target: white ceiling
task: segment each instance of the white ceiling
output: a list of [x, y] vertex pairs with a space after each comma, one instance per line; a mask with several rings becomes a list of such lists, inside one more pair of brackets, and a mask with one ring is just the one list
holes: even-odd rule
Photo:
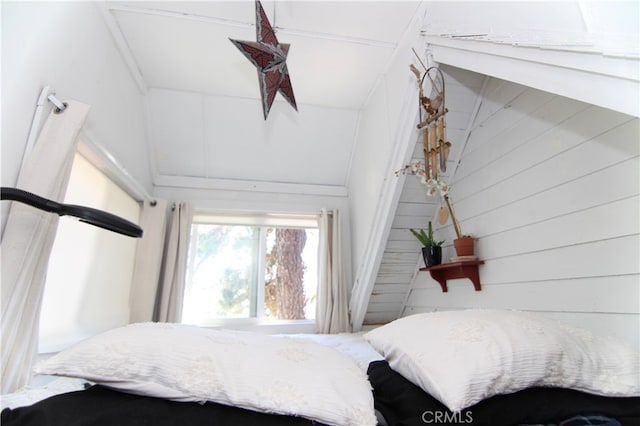
[[[346, 187], [357, 131], [359, 114], [392, 62], [397, 45], [420, 18], [424, 36], [431, 44], [435, 60], [443, 63], [552, 91], [558, 88], [555, 80], [541, 88], [534, 84], [550, 76], [532, 73], [527, 60], [516, 76], [499, 74], [505, 67], [496, 62], [476, 59], [473, 49], [493, 49], [492, 44], [528, 46], [527, 55], [562, 54], [563, 60], [573, 58], [565, 51], [606, 52], [597, 58], [608, 61], [638, 55], [637, 21], [627, 17], [637, 15], [637, 2], [439, 1], [333, 1], [329, 0], [261, 1], [280, 42], [291, 44], [287, 62], [298, 107], [297, 113], [278, 94], [267, 120], [263, 119], [256, 69], [228, 39], [255, 41], [255, 1], [106, 1], [100, 6], [129, 67], [148, 100], [151, 167], [156, 178], [183, 177]], [[441, 43], [453, 43], [462, 49], [462, 62], [440, 55]], [[475, 103], [475, 97], [448, 100], [450, 111]], [[521, 81], [516, 78], [531, 75], [532, 81]]]
[[[395, 47], [417, 10], [418, 2], [336, 2], [328, 1], [266, 2], [262, 3], [280, 42], [292, 44], [287, 60], [296, 97], [301, 104], [356, 109], [362, 105], [378, 77], [388, 64]], [[256, 98], [259, 93], [255, 69], [228, 39], [255, 41], [255, 5], [252, 1], [212, 2], [108, 2], [109, 7], [123, 35], [147, 86], [226, 96]]]
[[105, 16], [142, 90], [149, 98], [150, 134], [156, 176], [172, 176], [344, 186], [348, 177], [349, 162], [355, 141], [358, 113], [392, 60], [395, 49], [419, 9], [420, 1], [261, 1], [280, 43], [291, 44], [287, 61], [299, 113], [295, 112], [279, 94], [266, 122], [261, 112], [257, 70], [228, 39], [256, 41], [254, 1], [158, 2], [107, 1]]

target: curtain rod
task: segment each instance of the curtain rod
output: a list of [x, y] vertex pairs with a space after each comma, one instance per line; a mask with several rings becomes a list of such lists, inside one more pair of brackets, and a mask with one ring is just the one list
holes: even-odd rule
[[58, 113], [64, 112], [67, 107], [67, 105], [59, 100], [55, 95], [55, 93], [54, 93], [47, 95], [47, 100], [49, 100], [56, 108], [53, 112]]
[[55, 106], [54, 113], [61, 113], [66, 109], [67, 105], [62, 102], [55, 96], [55, 92], [49, 86], [45, 86], [42, 90], [37, 100], [36, 107], [28, 135], [27, 140], [23, 154], [20, 170], [23, 169], [26, 159], [34, 146], [41, 126], [41, 117], [46, 100], [50, 102]]
[[155, 198], [148, 193], [145, 187], [141, 184], [129, 172], [103, 145], [96, 141], [96, 137], [89, 132], [85, 127], [80, 132], [80, 140], [78, 146], [78, 152], [84, 156], [95, 166], [96, 166], [112, 180], [132, 196], [139, 201], [147, 200], [154, 204]]
[[[108, 173], [109, 177], [118, 181], [120, 185], [124, 185], [123, 189], [139, 201], [148, 200], [152, 203], [155, 203], [155, 198], [150, 195], [142, 185], [137, 182], [119, 162], [101, 145], [97, 143], [91, 135], [88, 135], [86, 129], [81, 130], [82, 142], [78, 146], [78, 152], [82, 151], [81, 153], [86, 156], [88, 152], [104, 163], [110, 173]], [[48, 100], [54, 107], [53, 112], [57, 114], [63, 113], [67, 109], [67, 104], [59, 100], [54, 90], [49, 86], [45, 86], [39, 95], [24, 151], [20, 171], [24, 166], [24, 164], [35, 143], [41, 127], [43, 109]]]

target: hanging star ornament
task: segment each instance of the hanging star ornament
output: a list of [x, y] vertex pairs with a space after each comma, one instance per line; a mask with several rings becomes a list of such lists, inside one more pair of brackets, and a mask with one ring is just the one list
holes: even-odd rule
[[265, 121], [278, 91], [297, 112], [297, 107], [286, 62], [290, 44], [279, 43], [260, 2], [256, 0], [256, 25], [257, 41], [242, 41], [231, 39], [230, 40], [256, 67], [258, 72], [264, 117]]

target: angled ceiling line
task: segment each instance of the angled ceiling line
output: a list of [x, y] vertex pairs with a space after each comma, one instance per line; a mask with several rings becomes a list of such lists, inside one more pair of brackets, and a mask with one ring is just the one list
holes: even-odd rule
[[418, 30], [418, 36], [412, 33], [416, 26], [421, 27], [424, 19], [424, 11], [419, 12], [423, 6], [421, 5], [416, 10], [412, 18], [403, 31], [399, 40], [394, 46], [394, 50], [387, 62], [381, 74], [377, 77], [376, 81], [370, 90], [359, 109], [362, 110], [368, 103], [372, 97], [378, 85], [381, 84], [382, 79], [386, 76], [394, 63], [397, 59], [401, 52], [400, 51], [402, 47], [407, 44], [412, 45], [418, 42], [420, 36]]
[[407, 305], [410, 299], [411, 294], [416, 287], [416, 283], [419, 276], [421, 266], [422, 266], [423, 259], [421, 255], [417, 254], [417, 260], [416, 264], [413, 269], [409, 283], [405, 291], [405, 295], [402, 304], [398, 313], [398, 318], [402, 317], [406, 311]]
[[108, 5], [109, 10], [125, 12], [158, 16], [195, 21], [235, 27], [252, 28], [256, 26], [253, 23], [228, 19], [211, 17], [187, 13], [176, 12], [168, 10], [135, 6], [119, 5]]
[[109, 31], [114, 39], [115, 44], [127, 67], [140, 91], [143, 95], [147, 95], [148, 91], [148, 87], [141, 71], [139, 65], [134, 57], [130, 47], [127, 42], [122, 30], [118, 24], [116, 19], [110, 11], [110, 10], [102, 1], [96, 4], [107, 26]]
[[398, 45], [396, 43], [364, 38], [325, 33], [302, 30], [291, 29], [274, 26], [274, 31], [284, 33], [288, 35], [294, 35], [304, 37], [321, 39], [325, 40], [364, 45], [375, 47], [390, 48], [394, 48]]
[[[210, 17], [186, 13], [177, 12], [160, 9], [155, 9], [122, 5], [107, 5], [108, 10], [167, 17], [177, 19], [182, 19], [214, 24], [235, 27], [251, 29], [255, 28], [255, 24], [247, 22], [220, 18]], [[386, 48], [395, 48], [398, 44], [391, 42], [387, 42], [379, 40], [348, 36], [288, 28], [273, 25], [274, 32], [289, 35], [340, 42]]]
[[306, 196], [320, 196], [344, 198], [348, 196], [348, 191], [345, 186], [324, 184], [280, 182], [270, 181], [261, 181], [248, 179], [199, 177], [159, 174], [155, 183], [155, 187], [188, 189], [194, 191], [207, 190], [230, 191], [232, 192], [245, 191], [256, 193], [269, 193], [292, 194]]
[[466, 126], [463, 137], [461, 141], [461, 148], [457, 152], [456, 158], [453, 159], [453, 170], [451, 170], [448, 178], [449, 182], [453, 182], [454, 179], [464, 152], [469, 141], [470, 136], [474, 128], [475, 121], [478, 115], [483, 99], [486, 94], [491, 77], [485, 76], [480, 90], [477, 95], [469, 117], [469, 120]]

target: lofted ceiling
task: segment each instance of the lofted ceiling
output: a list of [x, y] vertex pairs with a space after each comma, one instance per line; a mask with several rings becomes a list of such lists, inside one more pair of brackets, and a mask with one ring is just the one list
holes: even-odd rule
[[291, 44], [287, 62], [298, 107], [297, 114], [278, 93], [267, 121], [262, 115], [256, 69], [228, 39], [256, 41], [254, 1], [168, 2], [107, 1], [101, 7], [120, 49], [148, 102], [152, 159], [151, 167], [157, 177], [183, 177], [333, 186], [345, 187], [357, 129], [359, 112], [391, 63], [396, 48], [419, 11], [420, 1], [261, 1], [280, 43]]
[[[261, 1], [280, 42], [292, 44], [287, 58], [297, 99], [301, 104], [343, 109], [359, 109], [366, 100], [371, 89], [388, 64], [396, 45], [403, 35], [417, 10], [419, 3], [414, 1], [403, 2]], [[108, 7], [119, 27], [147, 86], [213, 95], [258, 99], [258, 86], [255, 69], [228, 39], [256, 41], [254, 1], [168, 2], [122, 2], [108, 1]]]
[[[252, 0], [217, 1], [106, 1], [97, 3], [131, 72], [147, 102], [150, 167], [155, 182], [187, 177], [228, 185], [232, 180], [251, 185], [262, 182], [312, 186], [312, 191], [345, 193], [362, 109], [393, 62], [400, 42], [417, 37], [415, 24], [422, 25], [422, 35], [435, 61], [590, 102], [637, 113], [636, 98], [625, 95], [637, 77], [636, 63], [619, 65], [621, 61], [637, 59], [638, 43], [637, 2], [607, 1], [398, 1], [265, 0], [261, 2], [280, 42], [290, 44], [287, 63], [298, 107], [298, 113], [278, 94], [267, 120], [263, 119], [256, 69], [228, 39], [256, 41], [255, 4]], [[600, 94], [604, 87], [592, 87], [592, 77], [604, 73], [618, 85], [604, 100]], [[520, 55], [520, 61], [505, 63], [505, 59]], [[473, 105], [475, 97], [456, 100]]]

